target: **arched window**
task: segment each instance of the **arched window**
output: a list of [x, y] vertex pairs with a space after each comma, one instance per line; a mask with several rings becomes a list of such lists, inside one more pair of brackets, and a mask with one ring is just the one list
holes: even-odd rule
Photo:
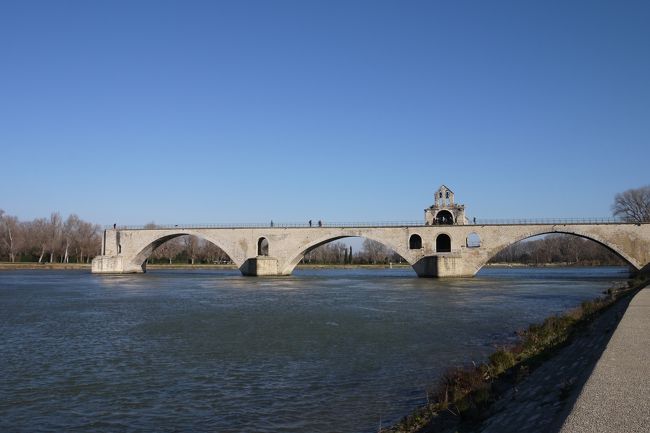
[[468, 236], [466, 240], [466, 246], [469, 248], [477, 248], [481, 246], [481, 241], [480, 237], [477, 233], [471, 232]]
[[422, 247], [422, 240], [421, 236], [417, 234], [414, 234], [410, 236], [409, 241], [409, 249], [421, 249]]
[[449, 236], [445, 234], [441, 234], [437, 236], [436, 241], [436, 252], [441, 253], [447, 252], [451, 252], [451, 240]]
[[437, 224], [439, 224], [450, 225], [454, 223], [453, 215], [449, 211], [445, 210], [442, 210], [436, 214], [436, 220]]
[[269, 244], [267, 239], [263, 237], [260, 237], [258, 241], [258, 246], [257, 250], [258, 252], [258, 256], [268, 256], [269, 254]]

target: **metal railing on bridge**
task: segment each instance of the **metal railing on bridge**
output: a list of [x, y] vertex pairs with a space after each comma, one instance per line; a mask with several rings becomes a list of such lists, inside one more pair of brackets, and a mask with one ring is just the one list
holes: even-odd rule
[[552, 225], [591, 224], [616, 224], [631, 223], [618, 218], [608, 217], [594, 217], [590, 218], [531, 218], [509, 219], [473, 219], [467, 224], [474, 225]]
[[[361, 228], [384, 227], [402, 227], [425, 226], [424, 222], [420, 221], [394, 221], [372, 222], [324, 222], [312, 221], [312, 223], [306, 222], [299, 223], [295, 222], [240, 223], [218, 223], [196, 224], [164, 224], [132, 225], [116, 225], [116, 228], [121, 230], [172, 229], [201, 229], [205, 228], [226, 229], [259, 228], [321, 228], [325, 227], [334, 228]], [[104, 227], [107, 229], [115, 228], [112, 225]]]
[[[422, 221], [391, 221], [369, 222], [329, 222], [312, 220], [311, 224], [307, 222], [287, 222], [247, 223], [218, 223], [196, 224], [158, 224], [136, 225], [113, 225], [104, 227], [108, 229], [116, 228], [121, 230], [190, 229], [204, 229], [208, 228], [221, 229], [266, 228], [368, 228], [395, 227], [421, 227], [430, 226]], [[555, 225], [590, 224], [633, 224], [620, 219], [603, 217], [595, 217], [593, 218], [532, 218], [510, 219], [486, 219], [472, 218], [465, 224], [474, 226], [493, 225]]]

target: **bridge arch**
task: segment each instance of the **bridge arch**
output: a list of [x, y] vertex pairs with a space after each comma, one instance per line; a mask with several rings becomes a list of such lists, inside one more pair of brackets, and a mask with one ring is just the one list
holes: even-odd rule
[[408, 250], [408, 243], [405, 241], [405, 245], [399, 246], [392, 243], [372, 234], [352, 232], [353, 233], [344, 233], [333, 235], [329, 235], [316, 239], [301, 246], [296, 253], [293, 254], [283, 267], [282, 273], [285, 275], [291, 274], [303, 257], [311, 251], [325, 244], [341, 239], [355, 237], [359, 237], [372, 240], [382, 244], [401, 256], [404, 260], [412, 266], [414, 261]]
[[574, 229], [564, 226], [560, 228], [550, 227], [535, 229], [523, 234], [518, 234], [509, 238], [502, 233], [498, 234], [502, 241], [491, 246], [476, 264], [474, 270], [474, 275], [491, 259], [504, 249], [516, 243], [533, 237], [550, 234], [561, 234], [574, 236], [594, 242], [610, 251], [636, 270], [640, 270], [643, 264], [639, 264], [635, 258], [631, 256], [620, 246], [610, 240], [603, 237], [597, 234], [581, 230], [577, 228]]
[[187, 235], [194, 236], [215, 245], [223, 251], [235, 263], [237, 267], [240, 267], [244, 261], [242, 254], [238, 254], [235, 250], [223, 242], [193, 230], [186, 230], [170, 233], [168, 231], [161, 233], [155, 230], [152, 230], [151, 236], [144, 241], [141, 245], [135, 247], [135, 252], [130, 260], [134, 266], [141, 266], [143, 271], [146, 271], [146, 261], [157, 248], [166, 242], [175, 238]]

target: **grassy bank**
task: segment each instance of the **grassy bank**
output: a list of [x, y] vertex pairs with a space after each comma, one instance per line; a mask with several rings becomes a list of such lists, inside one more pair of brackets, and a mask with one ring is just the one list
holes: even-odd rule
[[13, 263], [9, 262], [0, 262], [0, 270], [74, 270], [85, 269], [90, 270], [91, 266], [90, 264], [80, 263], [50, 263], [24, 262]]
[[628, 286], [609, 290], [602, 297], [584, 302], [578, 307], [559, 315], [549, 317], [540, 324], [534, 324], [519, 333], [519, 341], [514, 345], [500, 347], [492, 353], [484, 363], [449, 369], [427, 395], [427, 404], [415, 410], [392, 427], [380, 430], [384, 433], [420, 433], [444, 430], [455, 431], [484, 419], [490, 406], [507, 389], [511, 389], [525, 378], [537, 367], [563, 347], [585, 326], [618, 301], [631, 296], [648, 283], [647, 278], [640, 277], [629, 281]]

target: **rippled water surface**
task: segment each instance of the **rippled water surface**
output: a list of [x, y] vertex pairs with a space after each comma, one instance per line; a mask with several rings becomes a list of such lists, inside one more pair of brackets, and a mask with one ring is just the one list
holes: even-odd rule
[[236, 271], [159, 271], [133, 276], [99, 276], [77, 271], [12, 271], [0, 272], [0, 431], [152, 431], [273, 432], [375, 432], [380, 422], [387, 426], [423, 401], [426, 387], [448, 366], [480, 360], [498, 344], [513, 338], [514, 331], [593, 297], [626, 277], [626, 270], [618, 268], [563, 269], [487, 269], [472, 279], [418, 279], [410, 269], [362, 270], [299, 270], [287, 278], [245, 278]]

